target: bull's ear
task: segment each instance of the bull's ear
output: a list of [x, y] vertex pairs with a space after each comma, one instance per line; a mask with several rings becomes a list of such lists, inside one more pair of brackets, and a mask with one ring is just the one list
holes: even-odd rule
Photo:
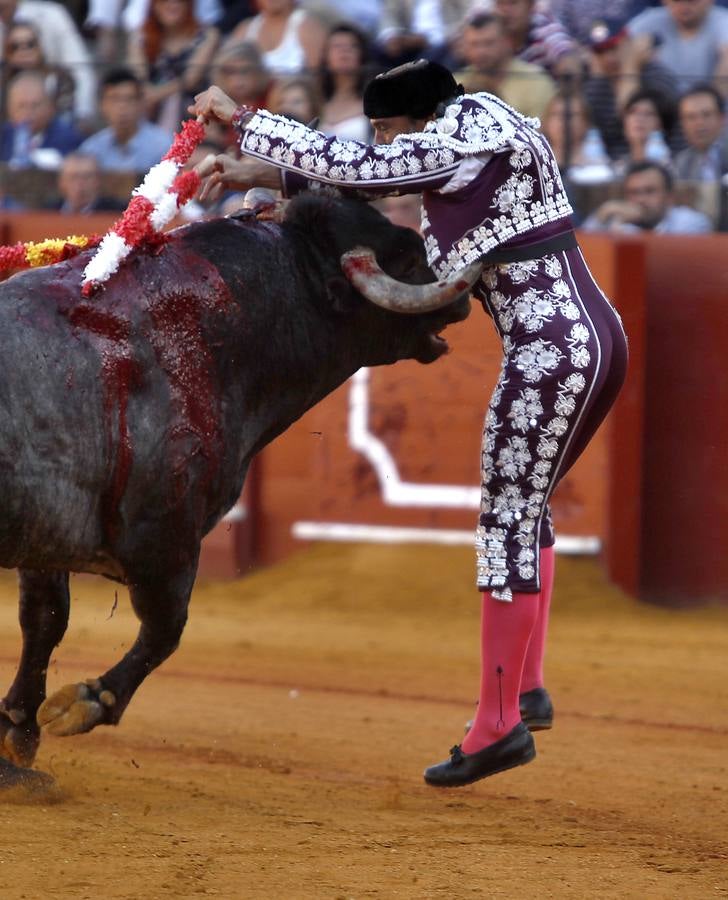
[[359, 302], [361, 304], [361, 297], [353, 287], [350, 281], [342, 273], [341, 275], [335, 274], [328, 277], [325, 283], [326, 298], [332, 311], [342, 314], [347, 314], [351, 312]]

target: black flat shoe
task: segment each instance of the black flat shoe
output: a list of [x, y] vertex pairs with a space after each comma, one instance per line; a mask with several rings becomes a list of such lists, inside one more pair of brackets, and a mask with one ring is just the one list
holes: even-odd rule
[[526, 724], [530, 731], [548, 730], [552, 728], [554, 715], [553, 705], [550, 697], [545, 688], [539, 687], [523, 693], [519, 697], [519, 704], [522, 721]]
[[[519, 695], [519, 708], [522, 721], [526, 724], [530, 731], [550, 730], [553, 724], [554, 713], [552, 701], [545, 688], [536, 688]], [[465, 735], [472, 729], [474, 719], [466, 722], [464, 729]]]
[[497, 742], [471, 754], [464, 754], [459, 746], [452, 747], [450, 760], [427, 768], [424, 773], [424, 779], [428, 784], [438, 787], [454, 787], [463, 786], [505, 770], [530, 762], [536, 755], [534, 740], [525, 724], [521, 721], [505, 736]]

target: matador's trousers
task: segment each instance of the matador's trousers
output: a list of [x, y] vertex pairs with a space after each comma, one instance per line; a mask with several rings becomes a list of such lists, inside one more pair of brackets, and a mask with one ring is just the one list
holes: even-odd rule
[[485, 269], [476, 290], [504, 342], [502, 369], [485, 418], [481, 463], [482, 491], [481, 510], [476, 533], [477, 589], [492, 590], [500, 599], [509, 600], [512, 592], [536, 592], [540, 589], [539, 550], [554, 543], [548, 499], [558, 483], [580, 455], [613, 404], [626, 375], [627, 345], [620, 319], [591, 276], [578, 247], [524, 262], [502, 264]]

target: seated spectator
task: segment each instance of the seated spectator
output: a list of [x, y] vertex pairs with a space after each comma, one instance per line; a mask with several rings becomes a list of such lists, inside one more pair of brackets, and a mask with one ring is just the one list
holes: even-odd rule
[[271, 112], [283, 115], [305, 124], [316, 123], [321, 113], [321, 102], [316, 85], [313, 81], [305, 76], [296, 76], [277, 80], [269, 92], [268, 107]]
[[142, 81], [146, 82], [145, 95], [148, 118], [170, 131], [176, 131], [195, 95], [206, 86], [207, 69], [219, 41], [219, 33], [215, 28], [201, 25], [194, 16], [192, 0], [153, 0], [143, 27], [130, 34], [128, 65]]
[[460, 53], [467, 66], [455, 76], [469, 94], [486, 91], [499, 97], [524, 115], [541, 118], [549, 102], [556, 92], [556, 86], [552, 78], [540, 67], [516, 58], [501, 19], [488, 13], [479, 13], [467, 20], [460, 43]]
[[366, 39], [353, 25], [338, 25], [329, 32], [324, 50], [324, 57], [320, 77], [323, 101], [318, 129], [324, 133], [342, 138], [368, 142], [371, 137], [371, 125], [363, 110], [363, 89], [371, 74], [367, 66], [368, 52]]
[[580, 75], [582, 68], [577, 44], [555, 17], [548, 12], [537, 9], [536, 0], [494, 0], [494, 12], [503, 19], [506, 32], [511, 42], [514, 54], [522, 60], [538, 65], [545, 69], [554, 77], [576, 77]]
[[618, 99], [621, 95], [622, 103], [636, 90], [647, 88], [658, 92], [670, 101], [677, 101], [677, 84], [674, 75], [658, 62], [649, 59], [642, 67], [636, 79], [629, 79], [630, 90], [626, 94], [621, 68], [621, 50], [627, 37], [627, 33], [620, 19], [610, 18], [595, 19], [589, 34], [588, 47], [588, 72], [584, 87], [584, 92], [592, 114], [593, 123], [599, 131], [611, 158], [616, 159], [626, 154], [628, 149], [623, 131]]
[[674, 182], [670, 170], [660, 164], [648, 161], [633, 163], [625, 174], [622, 199], [608, 200], [583, 222], [581, 226], [585, 231], [602, 231], [626, 234], [637, 234], [645, 232], [663, 234], [686, 233], [698, 234], [713, 231], [709, 217], [689, 207], [674, 205]]
[[259, 11], [257, 15], [242, 22], [232, 31], [228, 39], [230, 43], [246, 40], [255, 43], [261, 51], [266, 69], [275, 75], [282, 75], [317, 71], [321, 64], [323, 49], [326, 37], [326, 29], [318, 18], [296, 7], [296, 0], [256, 0]]
[[117, 198], [104, 196], [101, 192], [102, 179], [100, 167], [96, 157], [76, 151], [68, 154], [64, 159], [58, 177], [58, 187], [59, 197], [50, 203], [47, 208], [56, 210], [65, 214], [89, 214], [101, 211], [123, 211], [127, 204]]
[[676, 177], [683, 180], [704, 182], [718, 181], [728, 170], [728, 145], [725, 132], [725, 101], [720, 92], [710, 84], [694, 86], [680, 98], [678, 105], [678, 114], [682, 132], [688, 146], [675, 155], [673, 162]]
[[[239, 105], [246, 105], [256, 109], [267, 105], [267, 96], [271, 83], [271, 77], [264, 66], [260, 52], [256, 45], [251, 42], [242, 41], [235, 43], [227, 43], [216, 56], [209, 77], [210, 83], [217, 85]], [[237, 146], [238, 141], [231, 126], [227, 127], [212, 120], [207, 126], [208, 137], [220, 144], [221, 147]]]
[[15, 22], [6, 29], [3, 53], [4, 77], [6, 82], [10, 81], [21, 71], [36, 71], [44, 76], [46, 89], [53, 101], [58, 114], [71, 122], [75, 115], [74, 105], [75, 83], [69, 71], [60, 66], [51, 66], [46, 62], [40, 42], [39, 34], [33, 25], [23, 22]]
[[0, 160], [7, 162], [15, 168], [31, 168], [56, 169], [60, 167], [63, 156], [75, 149], [81, 142], [82, 136], [78, 130], [58, 115], [51, 97], [46, 90], [44, 76], [35, 72], [20, 72], [8, 86], [7, 107], [7, 121], [3, 123], [0, 140]]
[[74, 108], [77, 124], [84, 128], [92, 122], [96, 112], [96, 79], [94, 63], [82, 37], [71, 16], [61, 3], [44, 0], [3, 0], [0, 4], [0, 22], [3, 32], [15, 21], [23, 21], [33, 25], [40, 37], [44, 57], [48, 66], [58, 66], [70, 72], [75, 83]]
[[157, 125], [147, 121], [145, 117], [143, 87], [142, 83], [130, 70], [121, 68], [110, 71], [104, 79], [101, 90], [100, 111], [108, 126], [85, 140], [79, 149], [83, 152], [95, 156], [104, 170], [134, 172], [143, 173], [157, 163], [171, 146], [173, 134]]
[[453, 66], [450, 56], [450, 45], [472, 5], [471, 0], [383, 0], [380, 26], [376, 38], [376, 48], [378, 60], [387, 69], [422, 57]]
[[265, 105], [266, 96], [271, 84], [271, 75], [265, 67], [261, 54], [257, 46], [251, 42], [242, 41], [235, 43], [228, 43], [216, 55], [210, 71], [210, 82], [217, 85], [239, 105], [246, 105], [258, 108]]
[[625, 106], [622, 118], [622, 126], [628, 151], [614, 162], [615, 172], [620, 178], [632, 163], [649, 160], [669, 166], [671, 162], [671, 153], [668, 142], [674, 121], [673, 108], [663, 95], [649, 89], [643, 89], [635, 92], [628, 100]]
[[613, 173], [610, 161], [598, 132], [592, 126], [589, 108], [583, 95], [579, 90], [561, 91], [553, 96], [548, 105], [543, 118], [541, 130], [551, 145], [563, 176], [574, 183], [594, 183], [612, 180]]
[[725, 97], [728, 88], [728, 10], [716, 7], [712, 0], [667, 0], [662, 7], [647, 9], [627, 23], [628, 38], [623, 57], [622, 74], [624, 81], [622, 97], [630, 92], [644, 65], [651, 60], [661, 63], [676, 79], [678, 91], [682, 93], [696, 83], [712, 81]]

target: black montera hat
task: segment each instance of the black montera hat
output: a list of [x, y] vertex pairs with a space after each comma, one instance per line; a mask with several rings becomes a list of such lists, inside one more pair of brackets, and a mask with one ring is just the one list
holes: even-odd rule
[[458, 85], [450, 71], [438, 63], [422, 59], [396, 67], [378, 75], [366, 85], [363, 97], [364, 114], [369, 118], [383, 118], [406, 116], [415, 119], [427, 118], [434, 113], [440, 103], [463, 93], [462, 86]]

